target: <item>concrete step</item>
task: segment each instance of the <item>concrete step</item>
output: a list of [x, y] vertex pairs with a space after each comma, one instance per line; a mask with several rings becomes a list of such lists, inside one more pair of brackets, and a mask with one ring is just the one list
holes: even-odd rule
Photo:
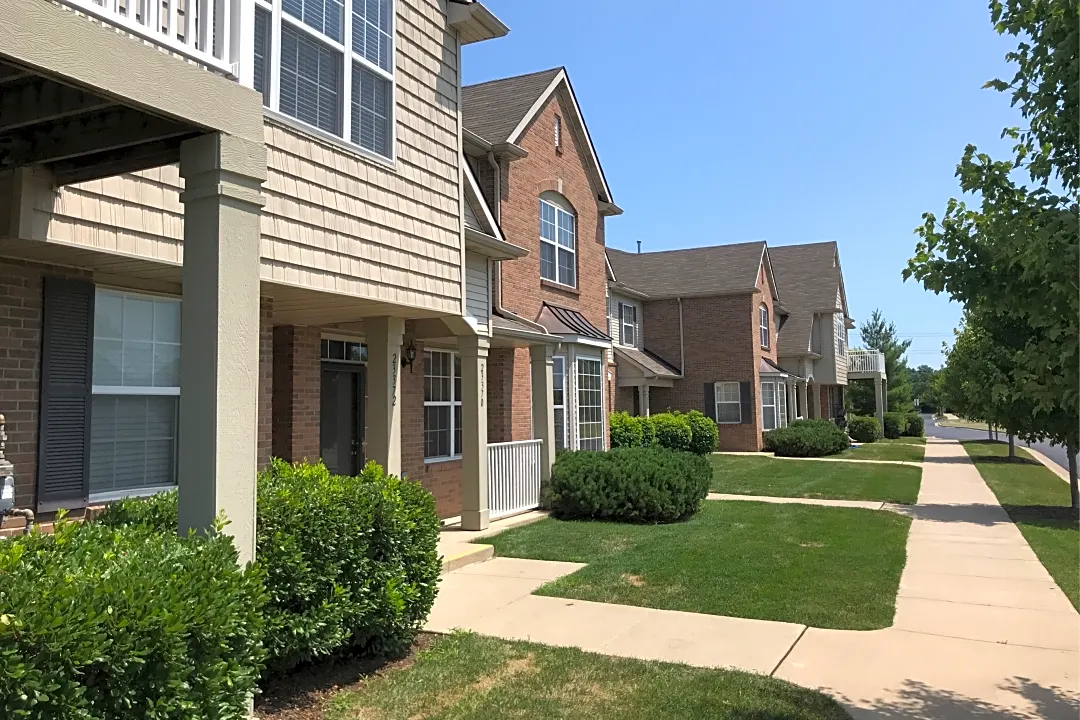
[[470, 565], [488, 560], [494, 556], [494, 549], [493, 545], [466, 543], [456, 543], [443, 551], [442, 570], [444, 574]]

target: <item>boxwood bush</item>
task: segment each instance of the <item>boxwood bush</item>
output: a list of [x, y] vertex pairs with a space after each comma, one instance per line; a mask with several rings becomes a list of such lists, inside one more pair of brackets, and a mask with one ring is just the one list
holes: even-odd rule
[[718, 427], [715, 421], [708, 417], [698, 410], [692, 410], [685, 415], [691, 429], [691, 442], [690, 451], [700, 455], [709, 454], [716, 450], [718, 443]]
[[644, 439], [644, 418], [635, 417], [624, 411], [612, 413], [609, 417], [610, 437], [610, 444], [611, 448], [624, 447], [639, 447], [643, 445]]
[[857, 442], [864, 443], [870, 443], [876, 441], [880, 434], [880, 426], [877, 418], [868, 416], [849, 416], [847, 423], [847, 431], [852, 439]]
[[764, 436], [764, 448], [779, 456], [792, 457], [818, 457], [838, 453], [849, 447], [850, 443], [845, 432], [834, 423], [827, 420], [797, 420], [788, 426], [767, 432]]
[[[441, 567], [436, 549], [439, 527], [433, 496], [416, 483], [385, 474], [380, 466], [370, 462], [357, 477], [334, 476], [321, 464], [291, 464], [278, 460], [258, 477], [256, 562], [263, 569], [269, 600], [266, 610], [268, 669], [272, 674], [346, 649], [373, 656], [406, 649], [422, 626], [434, 601]], [[176, 532], [176, 492], [145, 500], [127, 500], [111, 505], [97, 521], [103, 524], [146, 524], [163, 533]]]
[[920, 437], [924, 435], [925, 429], [925, 425], [923, 417], [918, 413], [911, 412], [905, 416], [906, 421], [906, 425], [902, 433], [903, 436]]
[[189, 718], [246, 719], [265, 653], [263, 648], [265, 592], [258, 567], [239, 568], [233, 542], [215, 531], [204, 537], [179, 538], [174, 530], [166, 535], [146, 526], [112, 527], [94, 523], [83, 525], [60, 521], [51, 535], [41, 533], [0, 541], [0, 717], [38, 720], [117, 718]]
[[584, 451], [568, 452], [559, 456], [553, 469], [551, 485], [552, 512], [557, 517], [567, 519], [596, 519], [626, 522], [651, 523], [673, 522], [688, 517], [698, 510], [708, 491], [712, 476], [711, 464], [706, 458], [691, 453], [656, 447], [652, 448], [618, 448], [608, 452]]
[[699, 411], [694, 410], [687, 413], [671, 412], [660, 413], [647, 417], [633, 416], [623, 411], [612, 413], [609, 418], [611, 448], [630, 447], [650, 447], [657, 445], [671, 449], [692, 451], [696, 454], [709, 454], [716, 449], [718, 441], [718, 429], [716, 423]]
[[689, 419], [686, 415], [669, 412], [652, 414], [648, 419], [654, 430], [657, 446], [674, 450], [689, 451], [692, 446], [693, 434]]
[[883, 433], [885, 438], [894, 439], [901, 437], [907, 425], [906, 413], [901, 412], [887, 412], [883, 414]]

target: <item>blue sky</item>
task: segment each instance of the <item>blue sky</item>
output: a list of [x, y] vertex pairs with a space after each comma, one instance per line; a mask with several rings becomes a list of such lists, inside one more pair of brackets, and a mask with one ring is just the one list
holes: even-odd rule
[[900, 278], [917, 239], [912, 233], [924, 211], [940, 212], [959, 189], [953, 172], [967, 142], [1002, 157], [1009, 145], [999, 138], [1001, 127], [1020, 123], [1006, 96], [980, 87], [988, 78], [1012, 76], [1003, 58], [1016, 42], [994, 33], [986, 2], [966, 0], [907, 0], [897, 3], [827, 0], [818, 4], [784, 0], [768, 3], [604, 0], [486, 0], [486, 4], [512, 29], [507, 37], [466, 47], [464, 55], [466, 84], [566, 65], [616, 201], [625, 213], [607, 222], [607, 245], [632, 251], [639, 239], [646, 251], [764, 239], [773, 245], [835, 240], [839, 245], [851, 313], [859, 323], [879, 307], [904, 336], [913, 338], [908, 363], [940, 365], [941, 340], [951, 340], [961, 307]]

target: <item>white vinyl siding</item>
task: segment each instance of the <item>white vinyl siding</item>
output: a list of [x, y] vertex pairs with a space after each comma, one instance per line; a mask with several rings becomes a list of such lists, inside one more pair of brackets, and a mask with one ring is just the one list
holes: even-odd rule
[[565, 356], [554, 356], [553, 361], [553, 399], [555, 427], [555, 444], [557, 450], [566, 449], [568, 445], [568, 427], [566, 421], [566, 389]]
[[460, 457], [462, 440], [461, 368], [460, 357], [453, 351], [424, 351], [424, 444], [426, 461], [448, 459]]
[[738, 424], [742, 422], [740, 382], [716, 382], [715, 387], [716, 413], [717, 422], [721, 424]]
[[176, 475], [180, 348], [180, 302], [176, 299], [102, 290], [97, 290], [95, 303], [93, 385], [91, 421], [90, 493], [92, 499], [102, 500], [141, 494], [176, 485]]
[[488, 271], [488, 263], [485, 257], [472, 253], [466, 253], [466, 316], [475, 319], [478, 328], [487, 333], [489, 327], [490, 311], [489, 299], [490, 285]]
[[540, 200], [540, 250], [541, 278], [571, 287], [576, 287], [576, 218], [569, 206], [562, 197], [547, 191]]
[[578, 357], [576, 361], [577, 371], [577, 421], [579, 449], [586, 450], [603, 450], [605, 445], [604, 441], [603, 368], [600, 358]]

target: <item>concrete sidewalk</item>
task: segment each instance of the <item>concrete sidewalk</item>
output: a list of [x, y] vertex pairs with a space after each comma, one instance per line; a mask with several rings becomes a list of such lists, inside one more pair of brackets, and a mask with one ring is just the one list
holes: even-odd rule
[[842, 701], [855, 718], [1040, 718], [1076, 720], [1080, 713], [1080, 616], [1049, 576], [957, 442], [928, 441], [918, 505], [890, 509], [913, 517], [907, 548], [908, 560], [901, 579], [893, 628], [869, 632], [826, 630], [785, 623], [658, 610], [531, 595], [538, 586], [581, 568], [576, 564], [497, 558], [447, 574], [427, 627], [435, 632], [461, 628], [500, 637], [571, 646], [604, 653], [712, 667], [731, 667], [772, 675], [828, 692]]
[[798, 504], [835, 507], [858, 508], [862, 509], [879, 510], [883, 509], [886, 503], [881, 501], [833, 500], [810, 498], [780, 497], [718, 493], [711, 492], [707, 494], [706, 500], [752, 501], [779, 504]]
[[761, 457], [775, 460], [828, 462], [839, 463], [859, 463], [905, 465], [916, 467], [922, 466], [922, 462], [901, 460], [885, 460], [861, 458], [815, 457], [798, 457], [778, 456], [771, 453], [743, 451], [714, 451], [712, 455], [722, 455], [756, 457]]

